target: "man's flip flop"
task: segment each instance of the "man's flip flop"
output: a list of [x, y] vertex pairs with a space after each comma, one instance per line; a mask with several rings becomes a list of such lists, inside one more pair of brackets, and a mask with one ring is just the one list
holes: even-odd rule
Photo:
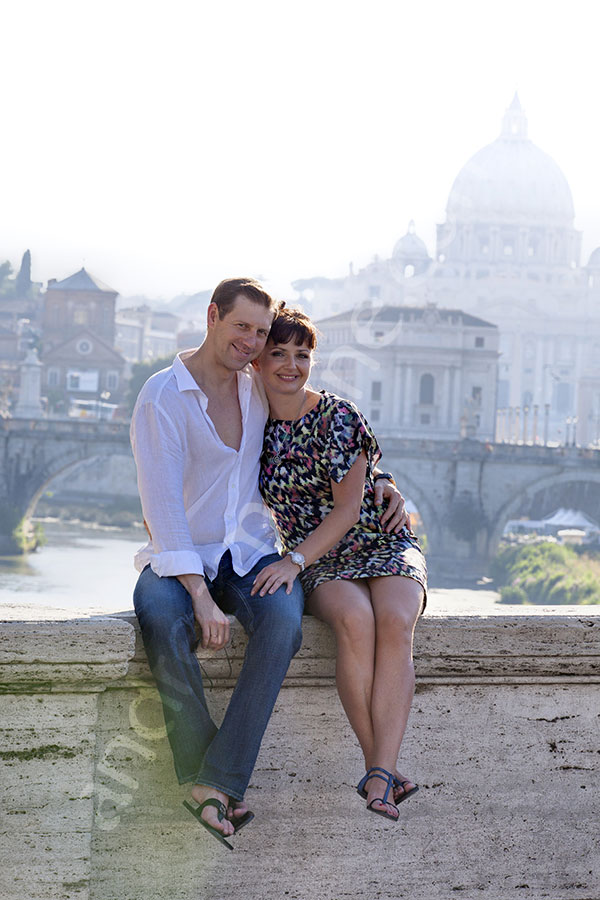
[[194, 808], [188, 801], [183, 801], [183, 804], [204, 828], [220, 842], [225, 845], [228, 849], [233, 850], [233, 846], [227, 841], [222, 833], [207, 822], [201, 816], [202, 812], [206, 806], [212, 806], [216, 808], [218, 812], [218, 820], [221, 821], [225, 820], [227, 811], [223, 803], [215, 798], [210, 798]]
[[[234, 826], [234, 833], [236, 833], [253, 820], [255, 816], [255, 814], [249, 810], [241, 816], [237, 818], [231, 818], [230, 820]], [[238, 808], [239, 804], [234, 803], [229, 805], [234, 810]]]

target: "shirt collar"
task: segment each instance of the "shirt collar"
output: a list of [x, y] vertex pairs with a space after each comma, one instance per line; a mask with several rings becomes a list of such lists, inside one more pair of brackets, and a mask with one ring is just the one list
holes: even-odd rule
[[[206, 396], [193, 377], [185, 365], [182, 358], [188, 355], [190, 351], [182, 351], [174, 359], [172, 366], [178, 389], [181, 392], [189, 390], [199, 391], [204, 399]], [[254, 377], [254, 370], [251, 365], [247, 365], [245, 368], [237, 372], [237, 377], [238, 389], [241, 385], [244, 391], [250, 390]]]
[[183, 362], [182, 356], [187, 355], [190, 351], [183, 351], [174, 358], [172, 367], [173, 371], [179, 391], [193, 390], [200, 391], [204, 397], [205, 395]]

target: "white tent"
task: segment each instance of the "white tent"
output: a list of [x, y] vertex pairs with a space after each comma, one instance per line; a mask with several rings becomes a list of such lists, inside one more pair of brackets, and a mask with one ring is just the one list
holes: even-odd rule
[[582, 512], [570, 509], [560, 508], [542, 520], [545, 525], [562, 528], [573, 529], [581, 529], [587, 532], [600, 532], [600, 526]]

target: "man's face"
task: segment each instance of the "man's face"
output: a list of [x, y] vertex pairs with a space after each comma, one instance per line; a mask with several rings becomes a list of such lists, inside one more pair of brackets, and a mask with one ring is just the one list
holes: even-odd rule
[[216, 305], [210, 304], [208, 312], [208, 326], [217, 359], [226, 369], [240, 370], [259, 355], [265, 346], [273, 319], [273, 314], [270, 310], [240, 294], [236, 298], [232, 309], [220, 320]]

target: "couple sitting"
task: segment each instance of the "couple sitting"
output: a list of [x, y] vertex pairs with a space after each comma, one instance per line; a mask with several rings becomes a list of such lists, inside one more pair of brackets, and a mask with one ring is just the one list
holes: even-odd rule
[[[218, 285], [208, 306], [206, 339], [199, 349], [181, 353], [170, 367], [152, 376], [141, 390], [132, 419], [131, 434], [144, 516], [152, 539], [135, 557], [140, 574], [133, 598], [149, 661], [160, 692], [178, 781], [192, 784], [191, 795], [196, 804], [184, 803], [206, 829], [231, 849], [227, 839], [253, 818], [243, 799], [258, 755], [261, 740], [290, 661], [301, 645], [301, 615], [305, 609], [333, 627], [337, 643], [336, 679], [340, 698], [364, 753], [366, 773], [357, 787], [369, 810], [397, 821], [399, 804], [418, 788], [396, 770], [396, 763], [413, 696], [412, 635], [424, 602], [426, 575], [424, 560], [391, 477], [375, 469], [380, 453], [371, 429], [354, 404], [308, 386], [316, 339], [315, 327], [300, 311], [282, 308], [252, 279], [227, 279]], [[245, 660], [221, 726], [215, 726], [207, 707], [199, 665], [194, 654], [196, 624], [200, 628], [202, 648], [218, 650], [229, 642], [229, 614], [235, 615], [249, 636]], [[285, 555], [279, 556], [268, 507], [273, 514]]]

